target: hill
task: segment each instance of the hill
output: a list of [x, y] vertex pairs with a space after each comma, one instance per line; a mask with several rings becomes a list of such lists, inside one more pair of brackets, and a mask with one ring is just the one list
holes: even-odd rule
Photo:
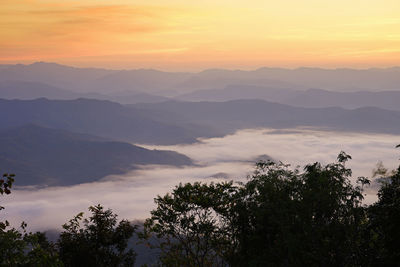
[[136, 164], [164, 164], [178, 166], [191, 164], [191, 160], [187, 157], [172, 151], [166, 151], [150, 150], [122, 142], [110, 141], [103, 138], [60, 130], [41, 127], [34, 125], [27, 125], [0, 131], [0, 169], [4, 172], [11, 172], [16, 174], [18, 178], [15, 185], [70, 185], [96, 181], [110, 174], [121, 174], [136, 168]]
[[7, 99], [19, 99], [23, 100], [34, 99], [44, 97], [51, 99], [72, 99], [81, 97], [82, 95], [77, 93], [46, 84], [38, 82], [14, 81], [0, 81], [0, 98]]
[[265, 127], [276, 128], [309, 127], [323, 128], [336, 131], [374, 132], [379, 133], [400, 134], [400, 112], [387, 110], [374, 107], [366, 107], [354, 109], [345, 109], [336, 107], [324, 108], [305, 108], [258, 100], [238, 100], [223, 102], [184, 102], [170, 101], [159, 103], [144, 103], [132, 105], [122, 105], [114, 102], [89, 99], [65, 100], [57, 100], [37, 99], [35, 100], [0, 100], [0, 129], [21, 126], [29, 123], [47, 127], [67, 130], [74, 132], [94, 135], [115, 140], [149, 144], [171, 144], [194, 143], [200, 137], [216, 137], [225, 135], [240, 129]]
[[157, 116], [152, 115], [151, 112], [133, 108], [129, 108], [114, 102], [89, 99], [63, 100], [50, 100], [42, 98], [34, 100], [0, 100], [0, 129], [19, 126], [31, 123], [46, 127], [62, 129], [80, 133], [90, 134], [113, 139], [137, 143], [160, 144], [192, 143], [196, 141], [196, 137], [211, 135], [217, 135], [217, 133], [211, 129], [189, 123], [179, 125], [173, 122], [169, 123], [164, 122]]
[[227, 101], [243, 99], [260, 99], [294, 106], [319, 108], [328, 107], [339, 107], [351, 109], [369, 106], [378, 107], [383, 109], [396, 110], [400, 110], [400, 91], [381, 91], [377, 92], [369, 91], [343, 92], [338, 92], [319, 89], [298, 90], [283, 88], [255, 86], [253, 85], [230, 85], [222, 89], [216, 89], [200, 90], [178, 96], [174, 99], [186, 101]]
[[324, 128], [337, 131], [373, 132], [396, 134], [400, 134], [400, 112], [387, 110], [373, 107], [366, 107], [355, 109], [345, 109], [336, 107], [326, 108], [304, 108], [269, 102], [262, 100], [235, 100], [224, 102], [180, 102], [172, 101], [155, 104], [141, 104], [133, 105], [134, 108], [145, 110], [150, 113], [158, 112], [160, 118], [164, 114], [169, 114], [163, 117], [166, 122], [170, 120], [175, 121], [179, 120], [181, 123], [194, 121], [199, 124], [229, 133], [239, 129], [263, 127], [279, 128], [306, 127], [313, 127]]

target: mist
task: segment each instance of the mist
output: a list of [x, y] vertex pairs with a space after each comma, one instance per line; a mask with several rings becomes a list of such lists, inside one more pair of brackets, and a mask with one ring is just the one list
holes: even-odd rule
[[[353, 169], [353, 179], [359, 176], [371, 177], [372, 171], [378, 161], [382, 161], [387, 168], [394, 169], [399, 163], [399, 151], [394, 148], [396, 144], [400, 143], [399, 137], [395, 135], [378, 134], [343, 133], [305, 129], [275, 130], [267, 129], [240, 130], [234, 134], [219, 138], [201, 139], [199, 143], [187, 145], [159, 146], [145, 146], [146, 148], [175, 150], [192, 158], [196, 165], [184, 167], [169, 167], [157, 165], [148, 165], [124, 175], [108, 176], [97, 182], [65, 187], [31, 188], [14, 188], [12, 194], [2, 198], [1, 205], [6, 208], [2, 213], [14, 226], [18, 226], [22, 221], [26, 221], [30, 230], [60, 229], [62, 224], [81, 211], [87, 212], [88, 207], [99, 203], [107, 208], [111, 208], [122, 219], [134, 220], [147, 218], [151, 209], [155, 207], [153, 200], [157, 195], [162, 195], [170, 191], [180, 183], [199, 181], [205, 182], [230, 180], [239, 181], [245, 181], [247, 176], [251, 174], [254, 169], [254, 162], [261, 156], [269, 156], [275, 160], [290, 163], [293, 167], [318, 161], [324, 163], [333, 162], [340, 151], [344, 151], [353, 157], [347, 166]], [[372, 203], [376, 198], [376, 190], [367, 190], [366, 203]]]

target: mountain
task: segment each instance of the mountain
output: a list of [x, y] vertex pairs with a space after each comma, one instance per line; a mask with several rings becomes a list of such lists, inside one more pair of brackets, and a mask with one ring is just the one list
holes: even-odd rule
[[309, 68], [288, 69], [274, 68], [262, 68], [250, 71], [236, 70], [212, 69], [196, 73], [184, 72], [167, 72], [149, 69], [123, 70], [113, 70], [90, 68], [78, 68], [61, 65], [54, 63], [37, 62], [29, 65], [0, 65], [0, 81], [19, 81], [44, 83], [56, 87], [80, 93], [91, 93], [112, 94], [122, 91], [127, 91], [131, 93], [147, 93], [165, 96], [173, 96], [185, 94], [196, 90], [215, 89], [221, 89], [232, 84], [257, 86], [277, 88], [292, 88], [296, 90], [306, 90], [310, 88], [318, 88], [333, 91], [377, 91], [400, 90], [400, 68], [372, 69], [331, 69]]
[[390, 90], [400, 90], [400, 72], [399, 68], [373, 69], [332, 69], [310, 68], [287, 69], [277, 68], [261, 68], [252, 71], [216, 69], [206, 70], [202, 72], [193, 74], [190, 78], [178, 85], [177, 88], [187, 88], [186, 93], [196, 90], [213, 89], [221, 89], [231, 84], [248, 85], [281, 88], [293, 88], [297, 90], [305, 90], [309, 88], [318, 88], [335, 91], [346, 91], [369, 90], [373, 91]]
[[[103, 95], [104, 99], [117, 102], [123, 104], [128, 104], [147, 103], [158, 103], [168, 101], [172, 99], [169, 99], [169, 98], [152, 94], [144, 93], [136, 93], [122, 92], [118, 92], [118, 93], [106, 95]], [[94, 96], [90, 97], [98, 99], [98, 97]]]
[[44, 83], [55, 87], [68, 89], [69, 90], [79, 92], [85, 92], [90, 91], [91, 87], [90, 85], [93, 81], [113, 72], [113, 70], [98, 69], [92, 68], [76, 68], [53, 63], [37, 62], [29, 65], [24, 65], [20, 64], [8, 66], [7, 68], [1, 69], [0, 67], [0, 81], [20, 81]]
[[398, 90], [400, 82], [400, 70], [397, 68], [388, 68], [352, 69], [344, 68], [332, 69], [310, 68], [303, 68], [305, 67], [290, 70], [274, 68], [261, 68], [255, 71], [258, 75], [271, 79], [280, 80], [301, 85], [305, 88], [318, 88], [335, 91], [346, 91], [369, 90], [373, 91], [390, 90]]
[[326, 108], [308, 108], [298, 107], [261, 100], [238, 100], [223, 102], [184, 102], [170, 101], [159, 103], [143, 103], [131, 105], [122, 105], [114, 102], [89, 99], [65, 100], [50, 100], [46, 99], [26, 100], [0, 100], [0, 129], [21, 126], [27, 124], [34, 124], [46, 127], [99, 136], [106, 138], [136, 143], [169, 145], [196, 142], [198, 137], [219, 137], [233, 132], [239, 129], [263, 127], [280, 128], [287, 128], [304, 126], [324, 128], [341, 131], [358, 131], [400, 134], [400, 112], [371, 107], [366, 107], [355, 109], [345, 109], [336, 107]]
[[16, 173], [16, 185], [48, 185], [55, 186], [76, 184], [96, 181], [108, 175], [119, 174], [135, 169], [137, 164], [164, 164], [178, 166], [192, 164], [191, 160], [187, 157], [172, 151], [166, 151], [150, 150], [122, 142], [110, 141], [103, 138], [87, 135], [73, 133], [68, 131], [41, 127], [34, 125], [26, 125], [4, 130], [0, 132], [0, 168], [2, 172]]
[[384, 109], [395, 110], [400, 111], [400, 91], [386, 91], [374, 92], [368, 91], [346, 92], [336, 92], [317, 89], [310, 89], [302, 92], [299, 91], [292, 94], [288, 94], [286, 98], [281, 100], [280, 103], [282, 103], [296, 106], [309, 107], [314, 107], [318, 108], [322, 107], [335, 106], [351, 109], [365, 107], [376, 107]]
[[103, 94], [94, 92], [90, 93], [80, 93], [60, 88], [43, 83], [37, 82], [13, 81], [0, 81], [0, 98], [7, 99], [12, 99], [31, 100], [39, 98], [44, 98], [58, 100], [71, 100], [79, 98], [88, 98], [114, 101], [123, 104], [148, 103], [153, 103], [162, 102], [170, 100], [169, 98], [146, 93], [132, 93], [128, 91], [118, 92], [111, 94]]
[[37, 98], [44, 97], [51, 99], [72, 99], [82, 97], [82, 95], [77, 93], [46, 84], [38, 82], [12, 81], [0, 81], [0, 98], [7, 99], [20, 99], [24, 100], [33, 99]]
[[82, 93], [97, 92], [95, 93], [110, 94], [122, 91], [137, 92], [146, 93], [166, 90], [183, 81], [192, 74], [184, 73], [164, 72], [150, 69], [124, 70], [114, 70], [91, 68], [79, 68], [71, 67], [54, 63], [38, 62], [28, 65], [16, 64], [18, 65], [3, 65], [0, 69], [0, 81], [19, 81], [44, 83], [55, 87], [62, 88], [72, 91]]
[[190, 123], [167, 123], [153, 113], [134, 108], [129, 108], [114, 102], [89, 99], [63, 100], [50, 100], [42, 98], [34, 100], [0, 100], [0, 129], [19, 126], [32, 123], [42, 126], [53, 128], [63, 129], [75, 132], [95, 135], [112, 139], [137, 143], [158, 144], [166, 144], [191, 143], [196, 142], [196, 138], [200, 136], [204, 137], [217, 135], [219, 134], [212, 129]]
[[326, 107], [339, 107], [351, 109], [369, 106], [392, 110], [400, 110], [400, 91], [381, 91], [377, 92], [367, 91], [345, 92], [336, 92], [319, 89], [297, 90], [284, 88], [266, 87], [250, 85], [229, 85], [222, 89], [200, 90], [178, 96], [174, 99], [186, 101], [227, 101], [243, 99], [261, 99], [278, 103], [301, 107], [321, 108]]
[[304, 108], [269, 102], [262, 100], [235, 100], [226, 102], [182, 102], [172, 101], [155, 104], [141, 104], [133, 105], [134, 108], [145, 110], [150, 113], [169, 114], [163, 118], [165, 122], [179, 120], [180, 123], [193, 122], [213, 128], [223, 132], [227, 134], [239, 129], [263, 127], [280, 128], [305, 127], [316, 127], [339, 131], [375, 132], [380, 133], [400, 134], [400, 112], [381, 109], [373, 107], [366, 107], [350, 110], [336, 107], [326, 108]]
[[[245, 85], [231, 84], [222, 89], [215, 89], [199, 90], [177, 96], [173, 99], [187, 101], [226, 101], [244, 99], [260, 99], [294, 106], [305, 107], [329, 107], [334, 106], [346, 108], [357, 108], [367, 106], [373, 106], [385, 109], [396, 110], [400, 110], [400, 91], [384, 91], [376, 92], [368, 91], [346, 92], [337, 92], [318, 89], [298, 90], [275, 87], [267, 87], [251, 85]], [[94, 92], [88, 93], [80, 93], [38, 82], [10, 81], [0, 81], [0, 98], [7, 99], [20, 99], [27, 100], [45, 97], [49, 99], [70, 100], [80, 98], [88, 98], [114, 101], [123, 104], [150, 103], [158, 103], [172, 100], [169, 98], [153, 94], [138, 92], [123, 91], [107, 94], [103, 94]]]
[[189, 78], [176, 86], [177, 90], [186, 93], [199, 90], [216, 89], [221, 89], [227, 86], [232, 84], [262, 86], [272, 87], [279, 88], [296, 88], [301, 89], [306, 88], [300, 84], [277, 79], [272, 76], [256, 71], [231, 70], [217, 69], [210, 69], [194, 74]]
[[135, 70], [125, 70], [115, 71], [96, 80], [91, 84], [92, 88], [96, 90], [97, 92], [114, 93], [119, 91], [134, 92], [157, 93], [161, 91], [172, 90], [180, 83], [191, 77], [192, 73], [178, 72], [166, 72], [150, 69], [139, 69]]
[[184, 94], [174, 97], [174, 99], [184, 101], [213, 101], [222, 102], [234, 100], [247, 99], [261, 99], [273, 102], [277, 102], [282, 103], [289, 97], [301, 91], [291, 89], [275, 87], [268, 87], [252, 85], [238, 84], [233, 84], [225, 86], [223, 89], [216, 89], [198, 90], [188, 93]]

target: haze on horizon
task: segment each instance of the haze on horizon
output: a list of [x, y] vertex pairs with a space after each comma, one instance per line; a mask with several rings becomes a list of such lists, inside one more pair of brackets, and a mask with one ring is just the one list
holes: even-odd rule
[[196, 71], [208, 68], [253, 69], [264, 66], [285, 67], [294, 68], [302, 66], [312, 66], [330, 68], [342, 67], [363, 68], [396, 66], [400, 61], [400, 2], [396, 0], [347, 1], [343, 0], [333, 1], [308, 0], [300, 1], [287, 0], [279, 1], [244, 0], [231, 1], [223, 0], [217, 1], [170, 0], [172, 1], [150, 0], [146, 1], [136, 0], [97, 1], [91, 0], [57, 2], [46, 0], [31, 1], [27, 0], [16, 1], [0, 0], [0, 35], [0, 64], [31, 63], [37, 61], [48, 61], [82, 67], [125, 68], [153, 68], [171, 71], [180, 70]]

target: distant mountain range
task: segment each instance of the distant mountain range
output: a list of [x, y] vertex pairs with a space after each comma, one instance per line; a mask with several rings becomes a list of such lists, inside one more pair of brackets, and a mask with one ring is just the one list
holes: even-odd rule
[[342, 107], [351, 109], [370, 106], [393, 110], [400, 110], [400, 68], [356, 70], [352, 69], [338, 69], [332, 70], [313, 68], [286, 69], [264, 68], [252, 71], [236, 71], [212, 69], [197, 73], [171, 72], [165, 72], [153, 70], [113, 70], [70, 67], [53, 63], [46, 63], [40, 62], [29, 65], [0, 65], [0, 98], [7, 99], [34, 99], [44, 97], [50, 99], [68, 99], [87, 98], [117, 102], [121, 104], [158, 103], [171, 100], [186, 101], [215, 101], [220, 102], [244, 99], [258, 99], [301, 107]]
[[[243, 85], [229, 85], [222, 89], [214, 89], [200, 90], [184, 94], [174, 97], [174, 99], [181, 101], [198, 101], [220, 102], [244, 99], [258, 99], [301, 107], [311, 107], [315, 108], [332, 107], [341, 107], [351, 109], [369, 106], [392, 110], [400, 110], [400, 91], [384, 91], [376, 92], [368, 91], [346, 92], [336, 92], [319, 89], [297, 90], [281, 88]], [[113, 94], [87, 93], [79, 93], [36, 82], [4, 81], [0, 83], [0, 98], [7, 99], [12, 99], [31, 100], [43, 97], [54, 100], [71, 100], [79, 98], [85, 98], [114, 101], [123, 104], [152, 103], [159, 103], [173, 100], [170, 98], [144, 93], [117, 92]]]
[[21, 126], [27, 124], [35, 124], [40, 126], [66, 130], [74, 132], [94, 135], [113, 140], [147, 144], [171, 144], [194, 143], [200, 137], [214, 137], [223, 136], [240, 129], [261, 127], [280, 128], [307, 127], [324, 128], [337, 131], [350, 131], [400, 134], [400, 111], [393, 111], [372, 107], [366, 107], [354, 109], [345, 109], [336, 107], [324, 108], [307, 108], [297, 107], [260, 100], [236, 100], [224, 102], [186, 102], [170, 101], [159, 103], [144, 103], [132, 105], [122, 105], [114, 102], [89, 99], [65, 100], [48, 100], [43, 98], [34, 100], [0, 100], [0, 129]]
[[122, 104], [149, 103], [163, 102], [171, 99], [168, 98], [145, 93], [138, 93], [126, 91], [124, 92], [116, 92], [112, 94], [103, 94], [94, 92], [90, 93], [81, 93], [63, 89], [43, 83], [37, 82], [15, 81], [0, 81], [0, 98], [5, 99], [11, 99], [30, 100], [40, 98], [46, 98], [56, 100], [70, 100], [80, 98], [89, 98], [101, 100], [108, 100], [117, 102]]
[[263, 127], [277, 128], [310, 127], [323, 128], [338, 131], [374, 132], [396, 134], [400, 134], [400, 111], [394, 111], [386, 110], [374, 107], [365, 107], [350, 110], [336, 107], [320, 108], [304, 108], [269, 102], [262, 100], [235, 100], [226, 102], [180, 102], [172, 101], [154, 104], [140, 104], [132, 105], [134, 108], [154, 114], [158, 113], [160, 118], [162, 117], [164, 122], [174, 122], [178, 121], [182, 123], [195, 121], [197, 123], [227, 133], [240, 129]]
[[282, 88], [278, 88], [244, 85], [230, 85], [222, 89], [218, 89], [200, 90], [178, 96], [174, 98], [183, 101], [227, 101], [245, 99], [258, 99], [301, 107], [321, 108], [326, 107], [339, 107], [351, 109], [363, 107], [378, 107], [383, 109], [396, 110], [400, 110], [400, 91], [381, 91], [377, 92], [367, 91], [345, 92], [336, 92], [319, 89], [297, 90]]
[[51, 186], [60, 185], [70, 185], [96, 181], [108, 175], [119, 174], [135, 169], [137, 164], [164, 164], [178, 166], [193, 164], [188, 157], [172, 151], [166, 151], [150, 150], [127, 143], [106, 140], [106, 139], [88, 135], [78, 134], [63, 130], [46, 128], [33, 125], [25, 125], [23, 126], [0, 131], [0, 168], [2, 172], [15, 173], [17, 177], [15, 185], [47, 185]]
[[182, 165], [191, 164], [191, 160], [185, 156], [171, 151], [151, 151], [131, 144], [149, 144], [166, 145], [195, 143], [202, 137], [221, 137], [241, 129], [266, 127], [271, 128], [283, 128], [306, 127], [339, 131], [400, 134], [400, 68], [374, 69], [365, 70], [301, 68], [292, 70], [272, 68], [262, 68], [254, 71], [208, 70], [199, 73], [179, 72], [174, 73], [154, 70], [113, 70], [69, 67], [53, 63], [40, 62], [29, 65], [0, 65], [0, 171], [17, 173], [17, 185], [66, 185], [95, 181], [107, 175], [122, 173], [134, 169], [137, 164], [159, 164]]
[[180, 72], [166, 72], [148, 69], [128, 70], [113, 70], [89, 68], [77, 68], [51, 63], [38, 62], [30, 65], [4, 65], [0, 67], [0, 81], [14, 81], [37, 82], [80, 93], [93, 93], [112, 94], [117, 92], [146, 93], [167, 96], [178, 95], [197, 90], [212, 89], [222, 89], [228, 85], [234, 84], [281, 88], [289, 88], [299, 90], [306, 90], [310, 88], [316, 88], [337, 91], [349, 91], [366, 90], [375, 91], [400, 90], [400, 68], [372, 69], [361, 70], [349, 69], [332, 69], [306, 68], [291, 69], [269, 68], [262, 68], [252, 71], [230, 70], [210, 69], [198, 73]]
[[180, 122], [165, 122], [157, 116], [148, 111], [143, 111], [134, 107], [128, 108], [120, 104], [108, 101], [86, 99], [68, 100], [50, 100], [42, 98], [34, 100], [0, 100], [0, 129], [19, 126], [26, 124], [36, 124], [42, 126], [68, 130], [74, 132], [96, 135], [112, 139], [137, 143], [156, 144], [194, 143], [196, 138], [201, 136], [206, 137], [220, 134], [210, 128], [194, 124], [191, 122], [184, 123]]

